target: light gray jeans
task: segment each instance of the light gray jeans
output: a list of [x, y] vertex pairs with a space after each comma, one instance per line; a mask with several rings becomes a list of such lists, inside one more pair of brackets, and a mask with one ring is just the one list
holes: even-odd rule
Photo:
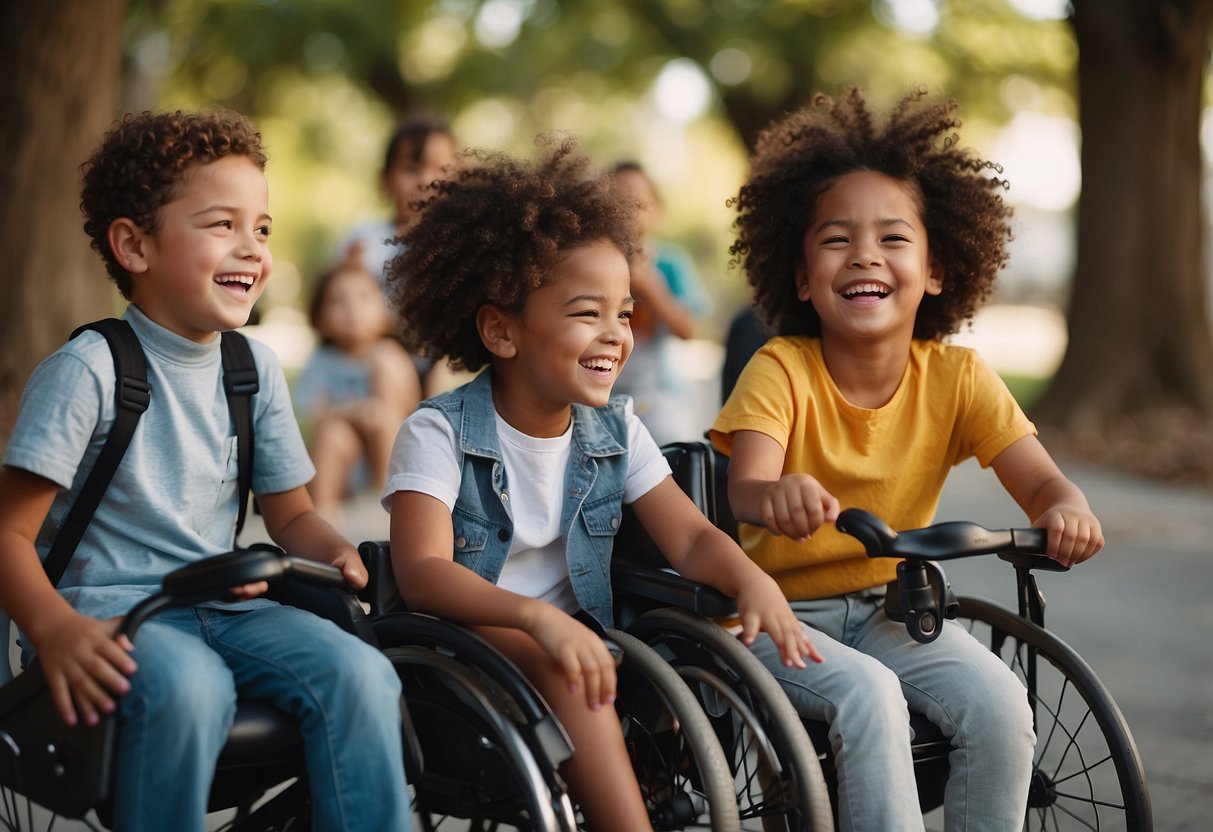
[[1023, 827], [1035, 742], [1032, 717], [1023, 685], [1005, 664], [957, 623], [946, 622], [938, 639], [927, 645], [912, 640], [902, 623], [892, 621], [883, 613], [884, 588], [791, 605], [826, 661], [803, 670], [784, 666], [772, 641], [764, 634], [755, 643], [752, 650], [779, 680], [799, 714], [827, 722], [839, 777], [838, 813], [841, 830], [923, 830], [911, 757], [908, 708], [922, 714], [939, 726], [952, 745], [944, 811], [947, 832], [967, 830], [1019, 830]]

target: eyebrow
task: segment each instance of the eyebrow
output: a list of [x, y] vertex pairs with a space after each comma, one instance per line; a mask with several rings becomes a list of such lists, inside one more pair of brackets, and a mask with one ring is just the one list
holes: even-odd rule
[[[190, 215], [195, 217], [210, 213], [218, 212], [227, 213], [238, 213], [240, 209], [234, 206], [220, 205], [212, 205], [194, 212]], [[272, 222], [272, 216], [267, 213], [262, 213], [257, 217], [257, 221], [268, 221]]]
[[[817, 226], [814, 232], [819, 232], [823, 229], [830, 226], [840, 226], [846, 228], [854, 227], [856, 223], [850, 220], [837, 218], [824, 221]], [[901, 224], [912, 228], [916, 227], [909, 220], [898, 217], [884, 218], [877, 221], [876, 225], [884, 227]]]
[[[583, 302], [604, 303], [608, 300], [605, 295], [585, 294], [581, 294], [572, 297], [565, 301], [562, 305], [568, 307]], [[624, 302], [635, 302], [635, 298], [630, 295], [624, 298]]]

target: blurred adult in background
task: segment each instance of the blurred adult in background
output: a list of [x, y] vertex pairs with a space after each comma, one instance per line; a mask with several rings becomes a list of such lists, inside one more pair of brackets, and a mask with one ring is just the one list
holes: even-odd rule
[[[380, 188], [393, 209], [390, 217], [364, 222], [355, 227], [342, 244], [339, 259], [356, 258], [383, 285], [386, 265], [404, 250], [397, 238], [415, 221], [420, 204], [435, 194], [430, 186], [453, 171], [457, 163], [457, 144], [449, 123], [432, 114], [415, 114], [404, 119], [396, 127], [388, 140], [379, 177]], [[452, 376], [442, 358], [415, 356], [411, 357], [422, 382], [423, 392], [427, 397], [452, 387]]]
[[615, 386], [615, 392], [629, 394], [633, 399], [636, 413], [659, 444], [697, 438], [697, 422], [688, 418], [687, 396], [689, 381], [673, 358], [673, 340], [693, 338], [698, 320], [711, 313], [711, 298], [699, 277], [691, 257], [677, 245], [653, 236], [664, 220], [664, 207], [656, 186], [641, 165], [633, 161], [622, 161], [612, 168], [615, 192], [630, 209], [643, 246], [638, 255], [641, 261], [633, 271], [632, 294], [636, 300], [632, 322], [635, 347]]

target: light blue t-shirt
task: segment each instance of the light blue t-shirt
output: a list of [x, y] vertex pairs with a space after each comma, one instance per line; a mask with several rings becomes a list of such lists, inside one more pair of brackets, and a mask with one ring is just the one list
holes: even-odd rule
[[320, 345], [312, 353], [296, 378], [294, 388], [294, 405], [301, 418], [310, 418], [314, 410], [321, 405], [360, 400], [370, 398], [373, 392], [371, 362], [364, 358], [352, 358], [331, 345]]
[[[237, 443], [222, 383], [220, 339], [201, 345], [162, 328], [131, 304], [124, 315], [144, 347], [151, 390], [150, 406], [140, 419], [127, 451], [59, 585], [60, 593], [81, 613], [100, 618], [124, 614], [138, 601], [157, 590], [163, 575], [179, 566], [232, 549], [237, 511]], [[59, 349], [36, 368], [23, 394], [19, 415], [2, 463], [45, 477], [61, 486], [37, 540], [38, 553], [44, 557], [102, 448], [113, 421], [115, 376], [111, 354], [102, 335], [88, 330]], [[255, 453], [252, 486], [254, 493], [280, 493], [305, 484], [315, 475], [296, 422], [282, 368], [270, 348], [251, 340], [261, 388], [253, 398]], [[226, 606], [245, 608], [271, 603], [256, 599]]]

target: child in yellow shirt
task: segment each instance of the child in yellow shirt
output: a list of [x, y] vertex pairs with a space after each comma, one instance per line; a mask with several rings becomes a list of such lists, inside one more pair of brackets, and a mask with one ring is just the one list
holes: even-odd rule
[[839, 102], [824, 96], [768, 129], [759, 139], [748, 180], [733, 203], [739, 212], [733, 254], [742, 262], [759, 310], [778, 334], [747, 365], [712, 429], [715, 446], [731, 455], [728, 499], [741, 525], [742, 548], [778, 582], [826, 661], [803, 668], [787, 667], [762, 639], [754, 647], [805, 716], [828, 722], [839, 774], [838, 812], [841, 829], [922, 830], [910, 750], [909, 709], [926, 714], [954, 745], [945, 802], [946, 829], [1018, 830], [1024, 822], [1034, 746], [1032, 716], [1022, 687], [1001, 661], [960, 627], [945, 627], [936, 642], [919, 644], [882, 612], [886, 582], [895, 576], [895, 561], [867, 559], [861, 546], [832, 527], [841, 507], [867, 507], [899, 530], [931, 523], [948, 470], [971, 455], [995, 473], [1035, 526], [1048, 529], [1048, 554], [1067, 566], [1092, 558], [1103, 545], [1102, 531], [1081, 490], [1059, 470], [1001, 380], [973, 351], [943, 344], [990, 294], [1011, 236], [999, 168], [956, 143], [956, 102], [930, 102], [920, 90], [908, 95], [880, 125], [856, 89]]

